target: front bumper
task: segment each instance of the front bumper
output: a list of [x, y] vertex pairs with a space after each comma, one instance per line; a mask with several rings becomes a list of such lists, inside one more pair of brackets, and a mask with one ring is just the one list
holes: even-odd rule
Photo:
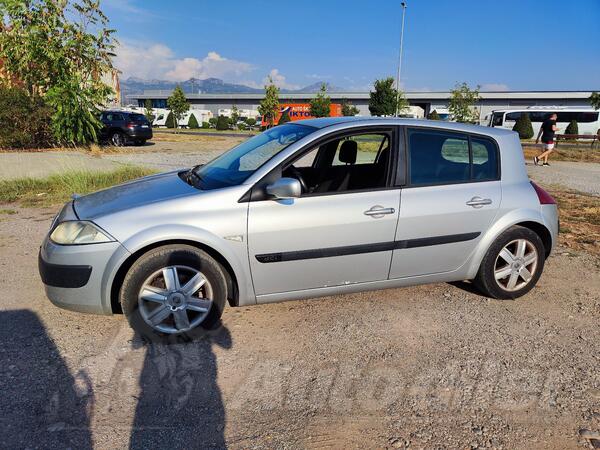
[[54, 305], [69, 310], [87, 313], [102, 314], [112, 314], [110, 298], [110, 291], [113, 278], [119, 263], [131, 254], [120, 243], [116, 242], [68, 246], [55, 244], [46, 237], [40, 249], [39, 256], [39, 272], [45, 287], [46, 295]]

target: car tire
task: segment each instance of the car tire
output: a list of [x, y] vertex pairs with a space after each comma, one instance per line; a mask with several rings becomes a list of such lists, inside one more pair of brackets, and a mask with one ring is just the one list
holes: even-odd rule
[[535, 286], [541, 275], [545, 264], [545, 249], [542, 241], [538, 234], [527, 228], [519, 226], [513, 226], [501, 234], [493, 243], [488, 250], [482, 261], [477, 275], [474, 281], [475, 286], [485, 295], [497, 299], [513, 299], [523, 296]]
[[110, 138], [109, 141], [113, 146], [117, 147], [121, 147], [125, 145], [126, 143], [125, 137], [122, 132], [116, 131], [115, 131], [110, 134]]
[[[197, 340], [218, 327], [227, 297], [227, 286], [226, 275], [219, 264], [207, 253], [195, 247], [187, 245], [168, 245], [153, 249], [142, 256], [132, 265], [125, 277], [120, 290], [119, 299], [123, 311], [130, 325], [143, 340], [157, 342], [172, 342]], [[198, 274], [201, 279], [195, 278]]]

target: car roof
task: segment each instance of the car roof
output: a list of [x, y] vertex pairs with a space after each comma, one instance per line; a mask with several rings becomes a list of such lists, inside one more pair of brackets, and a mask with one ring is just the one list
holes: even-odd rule
[[461, 123], [420, 119], [401, 118], [391, 117], [366, 117], [354, 116], [352, 117], [328, 117], [295, 121], [292, 123], [315, 127], [320, 129], [335, 125], [350, 123], [360, 126], [392, 125], [436, 128], [451, 131], [455, 131], [482, 134], [493, 136], [506, 136], [515, 133], [508, 129]]

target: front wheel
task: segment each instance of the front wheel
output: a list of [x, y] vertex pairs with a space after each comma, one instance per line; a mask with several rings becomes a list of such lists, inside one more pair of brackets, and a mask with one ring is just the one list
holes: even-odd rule
[[182, 245], [168, 245], [151, 250], [134, 263], [125, 277], [120, 292], [120, 300], [123, 311], [133, 329], [144, 339], [154, 341], [167, 341], [173, 338], [197, 339], [215, 327], [221, 317], [227, 297], [227, 291], [225, 275], [218, 263], [205, 252], [192, 246]]
[[474, 281], [479, 290], [486, 295], [498, 299], [512, 299], [520, 297], [526, 294], [535, 286], [541, 275], [545, 261], [545, 249], [541, 238], [533, 231], [527, 228], [519, 226], [513, 226], [500, 235], [488, 250], [482, 261], [479, 271]]

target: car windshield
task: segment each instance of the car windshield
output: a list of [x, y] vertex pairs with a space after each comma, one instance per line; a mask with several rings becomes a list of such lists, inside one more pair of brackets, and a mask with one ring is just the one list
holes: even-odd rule
[[293, 143], [315, 131], [314, 127], [296, 124], [287, 124], [274, 127], [246, 141], [206, 164], [195, 169], [195, 174], [199, 177], [198, 188], [205, 190], [209, 190], [238, 185], [242, 183], [266, 162]]

